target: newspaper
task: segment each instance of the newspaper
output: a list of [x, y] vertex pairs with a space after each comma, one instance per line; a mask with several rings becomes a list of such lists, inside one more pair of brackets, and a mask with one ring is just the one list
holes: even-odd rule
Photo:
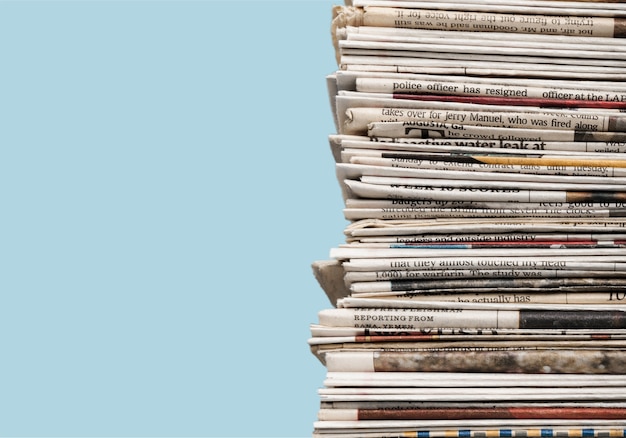
[[496, 221], [489, 219], [479, 219], [474, 218], [470, 220], [460, 218], [458, 219], [411, 221], [395, 220], [382, 221], [374, 219], [362, 220], [347, 225], [344, 231], [347, 236], [362, 237], [366, 236], [413, 235], [427, 233], [435, 233], [439, 234], [462, 231], [466, 233], [482, 232], [495, 233], [528, 232], [537, 233], [541, 232], [586, 233], [624, 232], [626, 228], [626, 218], [596, 219], [589, 219], [547, 218], [529, 221], [528, 219], [504, 219]]
[[[606, 102], [605, 93], [608, 93], [611, 97], [618, 96], [626, 89], [626, 84], [622, 81], [577, 80], [557, 79], [543, 79], [527, 77], [522, 78], [494, 77], [468, 77], [451, 74], [430, 74], [379, 72], [366, 71], [361, 72], [339, 70], [327, 76], [327, 84], [332, 86], [332, 96], [345, 91], [357, 91], [357, 79], [362, 78], [370, 80], [392, 81], [396, 82], [411, 81], [424, 82], [428, 88], [428, 83], [442, 83], [452, 85], [465, 85], [469, 88], [491, 88], [496, 90], [502, 87], [522, 87], [522, 93], [529, 94], [533, 90], [543, 89], [550, 94], [540, 97], [546, 99], [559, 99], [558, 93], [571, 93], [590, 102]], [[489, 34], [487, 39], [484, 34], [472, 32], [459, 34], [464, 39], [478, 39], [484, 44], [511, 44], [506, 34]], [[554, 43], [559, 38], [552, 36], [537, 40], [537, 36], [528, 36], [518, 35], [515, 39], [523, 39], [543, 45]], [[604, 39], [601, 43], [606, 46], [616, 45], [622, 47], [621, 39]], [[447, 38], [447, 32], [426, 31], [425, 36]], [[451, 94], [435, 90], [421, 87], [422, 92], [438, 95]], [[367, 37], [388, 38], [386, 34], [378, 35], [380, 28], [365, 28], [377, 30], [376, 34]], [[423, 31], [410, 31], [409, 38], [422, 35]], [[597, 39], [585, 39], [592, 45], [601, 42]], [[354, 28], [362, 38], [363, 28]], [[414, 90], [397, 90], [396, 92], [414, 93]], [[387, 92], [376, 92], [377, 95], [386, 96]], [[399, 30], [394, 29], [393, 34], [394, 38]], [[562, 37], [566, 40], [571, 40], [571, 37]], [[493, 93], [485, 94], [493, 97]]]
[[[437, 401], [382, 401], [378, 402], [366, 401], [323, 401], [319, 404], [321, 409], [335, 409], [390, 410], [442, 409], [475, 408], [482, 409], [491, 407], [495, 409], [502, 408], [539, 408], [543, 407], [550, 408], [580, 408], [584, 407], [617, 409], [626, 407], [626, 403], [621, 401], [604, 402], [600, 401], [576, 401], [564, 400], [560, 401], [497, 401], [492, 403], [485, 401], [459, 401], [455, 402]], [[449, 375], [452, 381], [461, 381], [460, 376], [465, 376], [465, 383], [470, 376], [476, 379], [488, 378], [489, 374], [464, 373], [432, 373], [433, 377], [445, 377]], [[592, 375], [587, 377], [606, 379], [609, 383], [614, 379], [619, 380], [619, 376]], [[333, 372], [326, 375], [330, 378], [344, 374], [354, 376], [361, 375], [361, 373], [345, 373]], [[412, 372], [406, 374], [408, 380], [421, 374], [427, 377], [431, 373]], [[372, 378], [377, 380], [378, 375], [389, 377], [390, 373], [368, 373]], [[512, 377], [514, 383], [516, 375], [511, 373], [498, 374], [499, 375]], [[569, 375], [558, 376], [552, 375], [547, 377], [555, 378], [566, 377]], [[536, 375], [523, 375], [524, 379]], [[572, 377], [584, 377], [581, 375], [572, 375]]]
[[443, 101], [465, 103], [471, 103], [493, 105], [508, 105], [531, 106], [545, 108], [605, 108], [622, 109], [626, 108], [626, 102], [618, 101], [596, 101], [581, 99], [564, 99], [546, 98], [510, 97], [488, 96], [454, 95], [413, 94], [405, 93], [395, 93], [389, 96], [395, 99], [427, 101]]
[[[587, 0], [582, 2], [578, 1], [532, 1], [528, 2], [514, 1], [470, 1], [454, 2], [450, 0], [428, 0], [423, 3], [412, 0], [399, 1], [395, 0], [354, 0], [350, 2], [351, 6], [363, 8], [374, 7], [420, 9], [426, 4], [430, 8], [449, 9], [464, 11], [513, 12], [517, 18], [526, 13], [534, 17], [538, 14], [546, 14], [569, 15], [572, 20], [579, 16], [623, 16], [624, 7], [621, 1], [599, 1]], [[520, 18], [519, 23], [526, 21]]]
[[463, 61], [452, 59], [420, 59], [409, 61], [405, 58], [354, 56], [341, 56], [341, 68], [347, 71], [356, 72], [363, 71], [376, 72], [431, 74], [456, 74], [462, 76], [495, 76], [515, 78], [565, 78], [574, 79], [579, 78], [601, 80], [619, 80], [624, 77], [625, 71], [622, 67], [600, 67], [586, 66], [583, 70], [573, 65], [556, 65], [545, 62], [539, 63], [505, 62], [473, 61], [466, 57]]
[[[624, 209], [584, 208], [566, 209], [527, 207], [520, 203], [514, 203], [515, 205], [508, 207], [486, 208], [469, 206], [439, 207], [406, 207], [371, 209], [364, 208], [352, 209], [347, 208], [343, 210], [344, 216], [347, 220], [358, 220], [368, 218], [374, 218], [387, 220], [400, 219], [417, 219], [471, 217], [488, 218], [531, 217], [538, 218], [566, 217], [583, 218], [591, 217], [598, 218], [604, 218], [624, 216]], [[603, 246], [626, 247], [623, 243], [604, 243], [600, 244], [594, 243], [534, 243], [533, 247], [588, 247]], [[455, 246], [467, 248], [479, 247], [475, 244], [459, 244]], [[519, 246], [510, 243], [509, 246]], [[492, 248], [497, 246], [493, 243]], [[499, 247], [505, 246], [500, 243]], [[480, 247], [486, 248], [485, 244]]]
[[340, 300], [337, 308], [321, 310], [318, 314], [319, 324], [324, 326], [381, 329], [417, 330], [427, 328], [492, 329], [624, 329], [624, 306], [611, 304], [560, 304], [556, 303], [538, 304], [519, 302], [496, 303], [480, 302], [435, 302], [346, 297]]
[[326, 343], [334, 342], [334, 338], [340, 342], [346, 342], [353, 340], [360, 342], [383, 342], [387, 339], [394, 341], [400, 341], [404, 340], [428, 342], [433, 341], [456, 341], [469, 339], [500, 340], [526, 340], [530, 339], [541, 340], [592, 340], [600, 338], [609, 339], [626, 339], [626, 333], [622, 330], [601, 330], [603, 331], [578, 329], [573, 330], [529, 329], [503, 329], [495, 330], [473, 329], [447, 329], [443, 328], [399, 331], [394, 329], [380, 329], [345, 327], [330, 327], [311, 323], [311, 333], [313, 337], [308, 340], [309, 344]]
[[[584, 81], [579, 82], [565, 81], [555, 84], [556, 81], [536, 80], [508, 80], [504, 78], [467, 78], [463, 81], [459, 76], [441, 75], [405, 75], [395, 74], [382, 76], [362, 75], [355, 75], [354, 80], [354, 91], [372, 93], [379, 93], [384, 95], [403, 94], [460, 95], [494, 97], [517, 97], [562, 100], [577, 100], [595, 102], [624, 102], [624, 84], [617, 82]], [[485, 44], [492, 43], [486, 40]]]
[[[376, 108], [378, 113], [370, 109], [369, 115], [373, 117], [371, 121], [364, 124], [376, 121], [394, 121], [394, 116], [387, 111], [383, 115], [383, 109], [396, 109], [408, 114], [411, 110], [410, 117], [417, 116], [417, 117], [430, 116], [430, 111], [438, 112], [438, 122], [464, 125], [461, 120], [445, 120], [445, 112], [462, 112], [467, 115], [466, 120], [469, 120], [471, 113], [477, 113], [472, 117], [477, 119], [479, 114], [484, 113], [492, 115], [518, 113], [520, 118], [527, 118], [527, 115], [553, 116], [562, 120], [577, 119], [581, 122], [588, 122], [593, 123], [595, 117], [624, 116], [618, 109], [560, 108], [542, 108], [529, 106], [507, 105], [500, 105], [439, 101], [421, 101], [406, 99], [399, 99], [374, 93], [362, 93], [350, 91], [343, 91], [338, 93], [334, 101], [338, 125], [340, 134], [366, 136], [366, 133], [351, 134], [350, 132], [345, 132], [345, 125], [352, 123], [349, 117], [353, 108]], [[356, 131], [363, 130], [363, 125], [352, 130]], [[554, 141], [568, 141], [565, 137]], [[548, 126], [543, 126], [544, 129], [552, 129]], [[429, 112], [422, 115], [423, 110]]]
[[561, 408], [534, 408], [517, 409], [513, 408], [495, 409], [480, 409], [467, 407], [454, 409], [450, 408], [431, 410], [422, 409], [418, 410], [373, 410], [357, 409], [351, 410], [321, 409], [318, 414], [318, 419], [327, 421], [390, 420], [434, 420], [455, 418], [460, 419], [471, 418], [475, 419], [480, 418], [506, 419], [511, 418], [543, 418], [548, 415], [559, 416], [568, 415], [568, 418], [595, 419], [600, 416], [620, 419], [624, 418], [623, 410], [619, 408], [603, 408], [594, 410], [589, 408], [569, 409], [565, 410]]
[[[591, 12], [587, 9], [568, 9], [569, 16], [557, 16], [564, 12], [562, 9], [542, 9], [535, 6], [524, 10], [519, 7], [509, 8], [510, 13], [498, 12], [481, 12], [494, 10], [488, 6], [482, 7], [474, 3], [470, 9], [467, 3], [455, 3], [452, 9], [432, 9], [433, 3], [428, 3], [431, 9], [421, 8], [383, 7], [367, 6], [363, 8], [355, 7], [336, 7], [333, 12], [333, 29], [349, 26], [389, 27], [490, 32], [530, 33], [552, 35], [590, 36], [597, 37], [624, 37], [623, 19], [613, 17], [626, 16], [626, 12], [622, 10], [596, 9], [592, 12], [596, 17], [585, 16]], [[543, 13], [552, 13], [556, 16], [538, 15]], [[403, 3], [394, 2], [393, 6], [399, 6]], [[583, 16], [574, 16], [577, 12]], [[532, 12], [525, 16], [524, 12]], [[501, 6], [502, 10], [507, 9]]]
[[[464, 278], [452, 277], [443, 279], [439, 278], [382, 280], [378, 281], [354, 282], [349, 286], [353, 296], [377, 294], [379, 296], [385, 294], [406, 294], [415, 299], [423, 294], [473, 294], [480, 293], [480, 297], [473, 299], [470, 295], [465, 298], [446, 299], [441, 301], [462, 302], [483, 302], [506, 303], [540, 302], [563, 304], [575, 304], [582, 298], [567, 294], [568, 292], [589, 294], [602, 293], [602, 301], [606, 304], [621, 304], [615, 297], [616, 292], [621, 295], [626, 288], [626, 279], [608, 276], [602, 277], [576, 277], [554, 278], [515, 276], [516, 271], [511, 270], [508, 276], [501, 275], [485, 278], [477, 276]], [[599, 298], [588, 297], [582, 297], [584, 303], [590, 299], [595, 303]], [[423, 297], [422, 301], [437, 301], [436, 297], [429, 300]], [[484, 298], [483, 294], [493, 294], [494, 300], [489, 296]], [[563, 293], [555, 297], [554, 293]]]
[[[480, 387], [460, 388], [430, 388], [322, 388], [318, 390], [322, 401], [394, 401], [433, 402], [476, 401], [480, 402], [493, 401], [510, 401], [514, 402], [527, 401], [594, 401], [621, 402], [625, 400], [623, 387], [607, 387], [600, 391], [595, 387], [569, 388], [565, 387], [559, 388], [520, 388], [514, 387], [484, 388]], [[363, 353], [363, 363], [371, 357], [371, 353]], [[339, 354], [330, 352], [326, 356], [334, 358]], [[422, 427], [428, 427], [424, 423]]]
[[[495, 244], [517, 243], [568, 242], [568, 243], [589, 242], [600, 244], [604, 242], [620, 242], [626, 240], [626, 235], [622, 233], [575, 233], [571, 234], [563, 233], [529, 233], [525, 232], [487, 233], [460, 233], [450, 233], [434, 234], [424, 233], [413, 235], [397, 235], [393, 234], [382, 236], [361, 237], [355, 236], [346, 236], [347, 243], [355, 242], [392, 244], [431, 245], [439, 244], [444, 245], [465, 244], [469, 243], [476, 244]], [[357, 200], [362, 203], [368, 200]], [[393, 205], [395, 200], [388, 201]], [[375, 200], [371, 202], [386, 202]]]
[[[561, 342], [554, 340], [518, 340], [514, 341], [474, 339], [468, 338], [464, 340], [455, 342], [441, 341], [433, 341], [425, 342], [418, 340], [413, 341], [407, 340], [396, 341], [392, 340], [387, 340], [376, 342], [347, 340], [346, 342], [340, 342], [318, 343], [310, 346], [315, 354], [322, 356], [329, 352], [403, 352], [417, 353], [440, 352], [450, 352], [471, 351], [475, 352], [494, 351], [520, 351], [589, 349], [606, 351], [613, 350], [622, 350], [626, 345], [626, 341], [614, 339], [578, 340], [565, 340]], [[454, 386], [448, 382], [435, 386]], [[412, 386], [407, 384], [402, 386]]]
[[367, 135], [372, 137], [395, 138], [411, 137], [424, 138], [447, 138], [454, 139], [465, 138], [487, 140], [511, 140], [517, 142], [543, 142], [560, 141], [575, 142], [579, 141], [590, 142], [626, 142], [626, 133], [618, 132], [575, 130], [562, 130], [531, 128], [486, 127], [478, 125], [469, 125], [416, 121], [405, 121], [403, 122], [373, 122], [367, 124]]
[[489, 10], [496, 11], [503, 7], [512, 6], [527, 6], [529, 11], [536, 11], [536, 8], [549, 7], [568, 10], [573, 7], [584, 9], [615, 9], [620, 10], [624, 8], [622, 0], [526, 0], [462, 0], [461, 2], [450, 0], [426, 0], [423, 2], [416, 0], [351, 0], [345, 3], [347, 5], [364, 7], [369, 6], [380, 6], [393, 7], [398, 6], [411, 8], [421, 4], [446, 4], [444, 3], [459, 5], [463, 7], [469, 7], [473, 5], [489, 5]]
[[327, 137], [343, 205], [345, 241], [330, 249], [329, 260], [314, 262], [312, 268], [331, 305], [310, 326], [309, 348], [329, 372], [320, 393], [320, 408], [313, 435], [320, 438], [417, 436], [421, 438], [545, 436], [582, 437], [623, 436], [626, 417], [624, 374], [626, 331], [626, 50], [626, 3], [558, 0], [355, 0], [334, 8], [331, 29], [338, 69], [326, 77], [331, 115], [337, 131]]
[[[509, 170], [508, 165], [483, 163], [480, 171], [468, 172], [464, 170], [452, 169], [440, 169], [382, 166], [347, 163], [339, 163], [335, 166], [337, 176], [339, 181], [352, 180], [375, 184], [383, 184], [418, 185], [413, 183], [418, 181], [420, 186], [451, 186], [458, 187], [471, 185], [473, 187], [497, 187], [494, 183], [500, 182], [500, 188], [533, 188], [546, 189], [546, 184], [554, 190], [567, 190], [621, 192], [624, 188], [624, 182], [626, 178], [618, 176], [609, 178], [601, 176], [583, 175], [584, 168], [576, 175], [547, 174], [512, 172], [492, 172], [491, 169]], [[606, 199], [599, 202], [620, 202], [619, 199], [612, 200]], [[593, 199], [585, 199], [585, 202], [593, 202]], [[514, 201], [514, 197], [505, 201]], [[522, 202], [534, 202], [527, 199]], [[382, 199], [393, 199], [383, 196]], [[458, 201], [464, 200], [459, 197]]]
[[[534, 434], [537, 428], [513, 427], [492, 428], [486, 427], [475, 427], [471, 428], [421, 428], [417, 429], [413, 428], [406, 429], [382, 430], [373, 431], [360, 429], [345, 429], [337, 430], [315, 429], [311, 437], [316, 438], [326, 437], [331, 438], [388, 438], [423, 435], [435, 438], [474, 438], [488, 436], [500, 437], [517, 436], [528, 436]], [[607, 436], [620, 436], [626, 429], [600, 427], [579, 429], [555, 426], [553, 427], [542, 427], [541, 430], [559, 437], [568, 438], [596, 437]]]
[[[572, 59], [566, 56], [552, 56], [548, 53], [537, 53], [533, 56], [523, 57], [522, 48], [519, 54], [501, 50], [493, 54], [473, 53], [483, 51], [478, 49], [465, 52], [457, 52], [454, 47], [431, 47], [416, 45], [422, 49], [427, 48], [431, 50], [411, 51], [349, 48], [347, 43], [343, 43], [341, 49], [341, 68], [350, 71], [374, 71], [403, 73], [446, 74], [453, 73], [459, 75], [480, 76], [480, 71], [490, 69], [493, 75], [504, 76], [521, 76], [533, 78], [549, 78], [557, 73], [562, 75], [563, 79], [571, 79], [576, 76], [567, 75], [584, 66], [584, 70], [579, 75], [582, 79], [593, 80], [619, 80], [618, 74], [624, 71], [626, 64], [622, 59], [612, 60], [610, 67], [604, 67], [608, 62], [593, 57]], [[542, 68], [546, 71], [539, 74], [525, 74], [523, 69], [530, 67]], [[450, 67], [455, 67], [453, 71], [445, 71]], [[419, 71], [428, 68], [433, 70]]]
[[[603, 51], [622, 51], [623, 47], [619, 38], [563, 35], [545, 35], [534, 33], [518, 33], [513, 40], [508, 32], [481, 32], [457, 30], [453, 32], [445, 30], [377, 27], [367, 26], [347, 26], [336, 29], [338, 42], [348, 40], [369, 41], [406, 42], [416, 42], [437, 37], [440, 41], [432, 41], [436, 44], [451, 42], [460, 42], [472, 45], [492, 45], [496, 47], [504, 46], [517, 47], [532, 47], [543, 48], [547, 46], [569, 50], [575, 47], [592, 51], [598, 50]], [[557, 86], [563, 83], [563, 78], [550, 80]], [[503, 78], [494, 77], [486, 80], [502, 80]], [[335, 75], [341, 75], [346, 72], [336, 71]], [[620, 89], [622, 85], [616, 85], [615, 89]], [[366, 72], [368, 76], [375, 72]], [[476, 78], [469, 78], [470, 83]], [[572, 85], [576, 81], [570, 81]], [[596, 85], [602, 86], [602, 82]], [[577, 85], [584, 85], [584, 82]]]
[[[623, 133], [626, 129], [626, 116], [578, 113], [572, 112], [567, 113], [547, 112], [540, 113], [518, 112], [497, 112], [489, 110], [481, 111], [466, 111], [440, 110], [432, 108], [415, 109], [395, 108], [356, 108], [347, 110], [344, 133], [355, 135], [363, 135], [369, 131], [375, 136], [395, 136], [386, 133], [381, 134], [373, 130], [370, 125], [383, 122], [392, 123], [403, 128], [412, 128], [416, 131], [422, 129], [435, 131], [447, 129], [461, 131], [466, 127], [470, 126], [543, 130], [567, 131], [572, 135], [577, 132], [608, 132]], [[403, 135], [394, 135], [397, 137], [406, 136], [410, 133], [402, 129]], [[447, 133], [446, 137], [456, 137]]]
[[540, 155], [530, 156], [499, 156], [492, 154], [436, 154], [379, 152], [380, 156], [363, 155], [359, 152], [345, 151], [342, 155], [342, 161], [347, 163], [389, 167], [438, 169], [443, 171], [448, 170], [462, 170], [466, 172], [486, 171], [504, 173], [523, 173], [541, 175], [594, 176], [609, 177], [626, 177], [626, 161], [620, 160], [611, 160], [557, 157], [549, 157]]
[[[457, 180], [426, 180], [422, 181], [405, 178], [391, 178], [363, 176], [362, 181], [344, 180], [347, 190], [356, 197], [415, 200], [448, 201], [453, 200], [499, 202], [531, 202], [554, 203], [577, 202], [623, 202], [625, 193], [614, 191], [618, 186], [607, 185], [603, 187], [599, 185], [593, 185], [594, 191], [583, 191], [574, 184], [570, 185], [560, 184], [553, 190], [542, 190], [537, 187], [546, 183], [528, 183], [516, 181], [500, 185], [495, 181]], [[515, 185], [524, 186], [524, 188], [516, 188]]]
[[[328, 309], [330, 313], [342, 310], [358, 309], [357, 314], [361, 311], [370, 312], [395, 312], [412, 311], [439, 314], [444, 322], [447, 315], [458, 314], [468, 311], [465, 316], [471, 317], [473, 311], [477, 311], [476, 315], [482, 315], [482, 311], [493, 312], [484, 314], [491, 317], [493, 322], [499, 321], [503, 324], [512, 326], [498, 328], [545, 329], [622, 329], [621, 325], [625, 323], [622, 318], [626, 309], [623, 304], [618, 305], [608, 304], [577, 304], [539, 303], [535, 304], [522, 302], [492, 303], [483, 301], [479, 302], [447, 302], [427, 301], [415, 302], [385, 298], [376, 299], [370, 298], [344, 297], [337, 301], [337, 309]], [[441, 327], [462, 328], [446, 324]], [[455, 322], [460, 317], [450, 320], [451, 324]], [[349, 312], [339, 317], [349, 316]], [[479, 326], [473, 328], [488, 328]], [[498, 311], [505, 312], [498, 315]], [[473, 323], [479, 324], [477, 320]], [[495, 329], [499, 327], [488, 327]], [[596, 327], [600, 325], [605, 327]]]
[[[396, 220], [449, 218], [490, 217], [496, 218], [519, 217], [568, 217], [579, 218], [602, 217], [622, 217], [626, 215], [626, 208], [622, 202], [513, 202], [507, 201], [501, 202], [410, 200], [352, 199], [345, 199], [346, 208], [342, 209], [345, 218], [352, 221], [367, 219]], [[416, 238], [412, 240], [406, 239], [398, 239], [388, 240], [386, 246], [382, 240], [378, 246], [396, 247], [400, 245], [421, 246], [449, 246], [456, 245], [460, 248], [482, 247], [484, 248], [508, 245], [520, 245], [521, 240], [504, 240], [493, 235], [489, 237], [476, 238], [472, 241], [458, 238], [454, 241], [445, 242], [441, 239]], [[624, 242], [618, 237], [602, 236], [601, 240], [591, 239], [564, 239], [557, 237], [553, 239], [537, 239], [536, 235], [532, 240], [523, 241], [526, 246], [543, 246], [566, 247], [623, 246]]]
[[[343, 162], [349, 162], [354, 157], [384, 158], [401, 157], [413, 158], [417, 156], [430, 156], [437, 158], [468, 156], [484, 156], [518, 158], [534, 158], [587, 161], [603, 160], [620, 162], [625, 159], [626, 155], [618, 149], [613, 150], [606, 144], [592, 144], [593, 150], [571, 151], [560, 147], [553, 150], [545, 150], [545, 143], [525, 147], [525, 144], [512, 144], [508, 147], [500, 147], [499, 142], [479, 141], [458, 139], [450, 140], [431, 139], [427, 142], [421, 141], [384, 141], [377, 139], [371, 139], [366, 142], [336, 139], [329, 139], [329, 144], [336, 163]], [[539, 166], [545, 165], [546, 161], [535, 164]], [[570, 146], [574, 143], [564, 143], [563, 146]]]
[[[476, 349], [459, 347], [456, 351], [452, 349], [448, 350], [399, 351], [371, 350], [354, 351], [350, 350], [330, 350], [323, 353], [326, 367], [329, 372], [415, 372], [419, 371], [440, 372], [502, 372], [538, 374], [538, 373], [623, 374], [623, 363], [626, 353], [618, 348], [614, 349], [593, 348], [527, 349], [521, 348], [517, 349], [477, 348]], [[435, 393], [446, 389], [463, 391], [462, 387], [455, 388], [429, 388]], [[391, 388], [399, 391], [410, 388]], [[374, 391], [378, 388], [361, 388]], [[384, 391], [389, 389], [380, 387]]]
[[[434, 100], [438, 100], [445, 96], [463, 96], [497, 98], [515, 98], [505, 102], [512, 104], [526, 104], [533, 103], [537, 106], [553, 106], [563, 100], [563, 107], [582, 106], [590, 107], [594, 104], [600, 108], [604, 107], [622, 108], [626, 107], [626, 93], [615, 92], [613, 88], [611, 92], [580, 88], [574, 88], [534, 87], [516, 84], [487, 84], [479, 82], [442, 81], [436, 78], [417, 80], [419, 79], [394, 79], [372, 78], [356, 78], [356, 92], [379, 93], [407, 99], [413, 98], [417, 95], [426, 95]], [[529, 101], [532, 97], [536, 100]]]
[[[515, 268], [507, 269], [484, 270], [475, 268], [469, 269], [441, 270], [437, 271], [429, 270], [394, 270], [372, 271], [356, 271], [346, 272], [344, 278], [346, 284], [350, 286], [353, 296], [358, 291], [357, 285], [365, 287], [359, 283], [376, 282], [385, 282], [405, 280], [431, 280], [435, 278], [447, 278], [462, 279], [491, 277], [496, 278], [564, 278], [576, 278], [580, 277], [591, 278], [601, 278], [607, 276], [607, 272], [602, 270], [572, 270], [568, 271], [556, 269], [519, 269]], [[622, 272], [612, 272], [610, 278], [625, 278], [626, 274]], [[456, 301], [456, 294], [447, 294], [448, 300], [451, 296]], [[425, 292], [423, 296], [431, 296], [431, 292]], [[392, 291], [396, 294], [400, 291]]]
[[[542, 387], [553, 386], [564, 387], [595, 386], [626, 386], [626, 376], [622, 375], [610, 376], [599, 374], [562, 374], [554, 375], [541, 373], [527, 375], [507, 373], [482, 373], [478, 374], [462, 373], [436, 373], [408, 372], [404, 374], [380, 372], [373, 374], [361, 372], [327, 372], [325, 386], [330, 387], [355, 386], [424, 387], [474, 387], [478, 386], [489, 387], [515, 386], [522, 387]], [[608, 404], [614, 408], [626, 408], [626, 402]], [[361, 384], [355, 385], [351, 383], [358, 380]], [[570, 402], [569, 407], [577, 406]]]
[[329, 146], [336, 162], [341, 162], [341, 154], [344, 149], [355, 148], [361, 150], [414, 152], [424, 152], [441, 153], [445, 152], [470, 153], [487, 153], [496, 152], [500, 154], [529, 154], [544, 151], [554, 155], [569, 154], [591, 154], [601, 156], [608, 154], [608, 156], [617, 158], [626, 151], [626, 142], [538, 142], [503, 140], [462, 139], [458, 138], [453, 139], [429, 138], [422, 139], [414, 138], [387, 138], [359, 136], [331, 135], [329, 139]]
[[[626, 52], [618, 50], [602, 50], [602, 46], [586, 47], [582, 45], [561, 45], [557, 43], [548, 47], [534, 44], [513, 44], [509, 45], [485, 44], [477, 44], [477, 40], [468, 40], [460, 47], [454, 39], [450, 40], [420, 38], [417, 42], [393, 41], [382, 41], [355, 39], [339, 40], [339, 48], [342, 55], [363, 56], [371, 55], [380, 56], [388, 55], [406, 57], [425, 57], [440, 58], [443, 53], [450, 54], [450, 57], [461, 59], [463, 55], [481, 55], [481, 59], [495, 61], [506, 61], [510, 57], [525, 56], [527, 61], [538, 62], [548, 62], [556, 64], [577, 65], [591, 65], [600, 66], [605, 65], [607, 61], [614, 62], [616, 66], [623, 66], [626, 59]], [[605, 60], [604, 65], [601, 60]]]
[[[572, 270], [611, 271], [618, 272], [626, 269], [626, 256], [623, 252], [615, 251], [615, 255], [595, 255], [590, 257], [591, 253], [584, 254], [563, 254], [563, 251], [555, 249], [542, 249], [543, 255], [533, 249], [529, 255], [524, 255], [522, 251], [517, 251], [513, 254], [509, 249], [498, 251], [491, 249], [486, 256], [483, 251], [475, 250], [473, 254], [469, 254], [467, 249], [456, 251], [451, 249], [438, 251], [433, 249], [426, 249], [418, 255], [403, 257], [351, 258], [342, 263], [342, 267], [346, 272], [357, 271], [361, 272], [382, 271], [412, 271], [416, 270], [439, 271], [453, 271], [449, 276], [454, 276], [458, 269], [468, 269], [477, 270], [477, 274], [491, 270], [499, 271], [503, 269], [546, 270]], [[442, 275], [444, 274], [433, 274], [433, 276]], [[340, 255], [346, 251], [341, 251]]]

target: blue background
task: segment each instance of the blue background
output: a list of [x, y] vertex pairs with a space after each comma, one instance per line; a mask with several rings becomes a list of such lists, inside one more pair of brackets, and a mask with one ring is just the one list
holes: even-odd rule
[[326, 371], [308, 350], [309, 323], [317, 321], [317, 312], [330, 304], [312, 276], [310, 265], [343, 240], [342, 204], [326, 136], [334, 131], [323, 77], [336, 69], [329, 31], [332, 3], [328, 1], [0, 1], [0, 198], [2, 203], [0, 300], [0, 436], [310, 436], [318, 407], [317, 391]]

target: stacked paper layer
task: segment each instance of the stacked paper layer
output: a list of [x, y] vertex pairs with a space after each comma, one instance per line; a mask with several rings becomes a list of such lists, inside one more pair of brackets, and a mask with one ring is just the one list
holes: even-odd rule
[[626, 39], [626, 2], [515, 0], [414, 1], [356, 0], [334, 9], [331, 27], [339, 68], [326, 79], [337, 132], [328, 137], [345, 206], [345, 242], [330, 250], [331, 260], [314, 262], [314, 273], [334, 306], [320, 311], [319, 321], [311, 326], [310, 349], [327, 368], [314, 437], [626, 437], [626, 251]]

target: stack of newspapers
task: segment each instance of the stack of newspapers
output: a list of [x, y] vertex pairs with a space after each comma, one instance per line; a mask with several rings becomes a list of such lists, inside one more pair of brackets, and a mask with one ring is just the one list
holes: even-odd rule
[[320, 311], [317, 322], [311, 325], [310, 349], [326, 368], [314, 437], [626, 437], [626, 39], [626, 3], [593, 1], [511, 0], [357, 0], [334, 8], [331, 28], [339, 69], [326, 78], [337, 132], [328, 137], [345, 206], [345, 242], [330, 250], [329, 260], [313, 262], [313, 272], [332, 305]]

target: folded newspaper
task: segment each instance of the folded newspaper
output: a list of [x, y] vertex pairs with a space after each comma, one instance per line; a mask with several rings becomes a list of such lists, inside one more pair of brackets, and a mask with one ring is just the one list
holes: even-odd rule
[[319, 393], [320, 406], [313, 437], [626, 437], [626, 44], [626, 2], [583, 0], [355, 0], [333, 7], [330, 31], [339, 69], [325, 77], [336, 131], [328, 135], [339, 191], [344, 201], [345, 241], [330, 249], [330, 258], [312, 263], [313, 273], [331, 303], [310, 326], [309, 348], [328, 371]]

